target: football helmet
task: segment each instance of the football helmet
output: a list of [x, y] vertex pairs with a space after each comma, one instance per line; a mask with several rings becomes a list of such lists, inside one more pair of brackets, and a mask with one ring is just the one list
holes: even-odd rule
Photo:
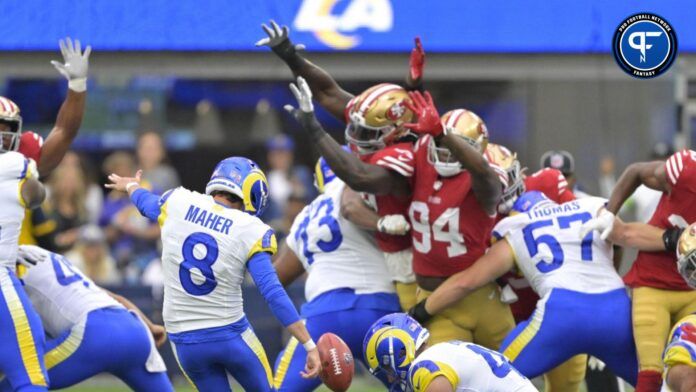
[[511, 210], [510, 215], [514, 215], [518, 213], [525, 213], [529, 211], [533, 208], [545, 204], [556, 204], [551, 200], [546, 197], [542, 192], [536, 191], [529, 191], [521, 194], [513, 204]]
[[679, 239], [677, 247], [677, 265], [679, 272], [686, 282], [690, 287], [696, 289], [696, 223], [693, 223], [684, 230]]
[[[473, 112], [465, 109], [456, 109], [446, 113], [440, 118], [445, 130], [445, 133], [459, 136], [478, 151], [482, 153], [486, 150], [488, 143], [488, 131], [486, 126], [482, 119]], [[434, 140], [431, 140], [428, 157], [430, 162], [441, 176], [446, 177], [454, 176], [462, 171], [461, 165], [446, 147], [438, 147]]]
[[243, 211], [256, 216], [260, 216], [268, 205], [269, 188], [266, 176], [256, 163], [249, 159], [241, 157], [231, 157], [223, 160], [217, 164], [209, 182], [207, 183], [205, 192], [209, 195], [216, 191], [221, 191], [230, 193], [240, 198], [243, 202]]
[[0, 153], [10, 151], [17, 151], [19, 147], [19, 139], [21, 134], [22, 124], [22, 119], [20, 115], [20, 109], [14, 102], [7, 98], [0, 96], [0, 123], [9, 126], [10, 130], [8, 131], [0, 131]]
[[[499, 214], [509, 214], [513, 204], [520, 195], [525, 192], [525, 188], [521, 165], [517, 158], [516, 153], [512, 153], [509, 149], [499, 144], [489, 143], [487, 147], [485, 154], [486, 159], [492, 164], [494, 168], [498, 173], [504, 186], [504, 188], [498, 208]], [[502, 168], [503, 172], [499, 172]]]
[[[317, 161], [315, 165], [314, 178], [314, 186], [320, 193], [324, 193], [326, 185], [338, 177], [336, 175], [323, 157], [320, 157]], [[350, 153], [352, 153], [349, 147], [344, 145], [342, 149]]]
[[427, 341], [430, 333], [414, 319], [405, 313], [394, 313], [382, 317], [373, 324], [364, 338], [363, 347], [364, 356], [371, 373], [377, 377], [390, 383], [390, 391], [408, 391], [408, 371], [415, 358], [417, 352]]
[[348, 112], [349, 121], [345, 133], [345, 137], [347, 142], [357, 147], [358, 152], [362, 154], [372, 153], [381, 149], [405, 135], [409, 131], [402, 126], [412, 121], [414, 114], [402, 103], [409, 98], [407, 91], [403, 88], [395, 84], [383, 83], [370, 88], [354, 98], [349, 105]]

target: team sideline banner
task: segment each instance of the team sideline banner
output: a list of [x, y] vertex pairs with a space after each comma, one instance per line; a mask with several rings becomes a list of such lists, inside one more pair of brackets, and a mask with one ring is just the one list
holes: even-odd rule
[[578, 1], [556, 0], [432, 0], [194, 0], [2, 0], [0, 4], [0, 50], [56, 50], [58, 39], [68, 35], [89, 43], [97, 50], [245, 50], [257, 50], [252, 43], [264, 36], [258, 24], [273, 19], [291, 27], [293, 40], [304, 43], [310, 51], [331, 51], [335, 50], [397, 52], [411, 50], [414, 35], [421, 35], [428, 51], [488, 53], [492, 52], [515, 53], [533, 52], [576, 53], [609, 52], [613, 35], [619, 23], [628, 16], [640, 12], [656, 13], [673, 25], [679, 41], [679, 50], [696, 52], [696, 7], [687, 0], [665, 0], [646, 2], [631, 0], [588, 0]]

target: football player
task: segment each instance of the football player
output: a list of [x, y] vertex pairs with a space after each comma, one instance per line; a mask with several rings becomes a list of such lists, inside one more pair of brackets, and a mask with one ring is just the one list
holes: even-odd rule
[[[361, 353], [363, 339], [372, 323], [383, 316], [400, 310], [399, 302], [385, 264], [383, 255], [377, 246], [373, 234], [359, 228], [342, 216], [339, 206], [346, 188], [345, 184], [337, 177], [321, 157], [316, 164], [315, 183], [321, 194], [300, 212], [294, 221], [286, 241], [274, 263], [282, 284], [287, 285], [307, 271], [308, 277], [305, 283], [305, 295], [307, 302], [302, 308], [301, 315], [311, 336], [316, 339], [327, 332], [335, 333], [344, 340], [353, 353]], [[302, 379], [298, 371], [304, 366], [306, 353], [295, 339], [291, 339], [276, 361], [275, 376], [275, 388], [279, 391], [312, 391], [322, 383], [317, 379]]]
[[40, 319], [33, 309], [29, 300], [15, 272], [15, 264], [17, 257], [20, 229], [26, 208], [32, 208], [41, 204], [45, 197], [45, 189], [37, 179], [38, 175], [35, 162], [14, 151], [7, 151], [14, 139], [12, 131], [2, 134], [2, 149], [0, 149], [0, 331], [0, 372], [5, 374], [9, 383], [15, 391], [47, 391], [48, 381], [43, 359], [44, 351], [44, 334]]
[[19, 107], [9, 99], [0, 96], [0, 132], [3, 142], [2, 150], [18, 151], [36, 162], [41, 178], [48, 176], [57, 166], [63, 158], [77, 134], [85, 111], [88, 68], [91, 47], [87, 46], [83, 53], [79, 39], [73, 42], [69, 37], [59, 42], [64, 62], [50, 61], [53, 65], [68, 81], [68, 92], [58, 114], [55, 125], [44, 142], [37, 135], [32, 133], [30, 137], [22, 137], [22, 120]]
[[696, 210], [693, 206], [696, 199], [696, 151], [683, 150], [674, 154], [666, 161], [640, 162], [629, 165], [619, 179], [612, 193], [606, 208], [600, 216], [585, 224], [585, 228], [599, 230], [604, 238], [611, 235], [615, 215], [625, 201], [641, 184], [663, 192], [657, 208], [648, 224], [664, 229], [663, 237], [665, 245], [660, 252], [639, 252], [634, 264], [623, 279], [632, 290], [633, 318], [633, 330], [640, 363], [639, 381], [636, 392], [656, 392], [660, 389], [663, 364], [661, 358], [673, 320], [677, 320], [696, 311], [696, 292], [689, 287], [678, 271], [674, 252], [680, 232], [691, 222], [696, 221]]
[[[663, 377], [668, 390], [674, 392], [686, 392], [696, 390], [696, 314], [690, 314], [677, 322], [671, 332], [667, 347], [663, 355], [664, 368]], [[678, 268], [680, 273], [690, 287], [696, 289], [696, 224], [691, 224], [681, 235], [677, 245]]]
[[[410, 194], [413, 188], [412, 200], [409, 211], [412, 228], [414, 270], [418, 281], [420, 296], [425, 296], [448, 276], [466, 267], [486, 250], [489, 235], [483, 231], [493, 227], [498, 202], [502, 191], [501, 180], [506, 174], [488, 164], [481, 152], [458, 134], [443, 134], [442, 123], [429, 94], [411, 93], [412, 104], [406, 100], [405, 105], [418, 116], [418, 123], [404, 125], [420, 133], [431, 132], [435, 135], [423, 137], [415, 145], [413, 162], [404, 161], [413, 169], [413, 178], [409, 183], [404, 176], [397, 176], [380, 166], [367, 164], [341, 149], [340, 145], [325, 132], [314, 116], [310, 90], [302, 78], [298, 78], [298, 85], [290, 86], [299, 103], [300, 109], [288, 108], [303, 126], [338, 177], [347, 181], [354, 180], [357, 172], [361, 180], [353, 188], [381, 194]], [[493, 283], [478, 292], [475, 298], [454, 309], [452, 315], [440, 317], [431, 324], [433, 340], [437, 342], [457, 338], [476, 341], [488, 347], [497, 348], [505, 335], [514, 325], [508, 306], [500, 302], [497, 286]], [[485, 126], [475, 114], [467, 112], [471, 127], [477, 129], [479, 134], [485, 134], [481, 129]]]
[[[588, 353], [602, 360], [620, 376], [634, 385], [637, 377], [637, 361], [632, 337], [630, 303], [622, 281], [612, 265], [612, 246], [591, 232], [580, 237], [581, 223], [588, 221], [602, 210], [605, 200], [598, 198], [581, 199], [558, 205], [538, 192], [528, 192], [519, 197], [513, 208], [515, 214], [499, 222], [494, 229], [501, 238], [470, 268], [452, 277], [414, 310], [417, 319], [425, 320], [432, 314], [436, 314], [491, 280], [500, 276], [516, 266], [527, 278], [541, 298], [532, 317], [519, 325], [506, 338], [501, 350], [516, 368], [529, 377], [536, 377], [577, 354]], [[642, 224], [624, 224], [618, 220], [611, 240], [622, 245], [648, 250], [660, 249], [659, 228]]]
[[247, 270], [276, 317], [292, 336], [300, 342], [308, 353], [303, 376], [310, 378], [316, 377], [321, 368], [316, 346], [279, 281], [271, 263], [271, 255], [277, 251], [274, 232], [257, 217], [262, 214], [268, 203], [268, 185], [264, 174], [253, 161], [240, 157], [230, 157], [217, 164], [203, 195], [181, 187], [166, 192], [160, 197], [140, 187], [141, 170], [132, 178], [110, 174], [108, 188], [128, 192], [133, 203], [143, 215], [160, 223], [162, 244], [162, 266], [165, 286], [163, 315], [166, 329], [181, 369], [195, 388], [202, 391], [231, 391], [228, 374], [235, 378], [246, 391], [273, 391], [273, 377], [265, 352], [244, 314], [242, 294], [242, 284]]
[[[41, 319], [46, 333], [50, 338], [46, 343], [45, 362], [49, 377], [51, 390], [66, 388], [103, 372], [109, 373], [119, 378], [135, 391], [173, 391], [164, 363], [157, 350], [153, 336], [157, 337], [161, 345], [166, 338], [164, 327], [152, 324], [132, 303], [122, 297], [111, 295], [97, 286], [62, 256], [35, 246], [24, 245], [19, 248], [17, 270], [27, 293]], [[8, 381], [0, 383], [0, 391], [14, 390]]]
[[499, 353], [475, 344], [456, 340], [429, 345], [429, 331], [403, 312], [385, 316], [374, 323], [365, 337], [363, 353], [372, 373], [387, 378], [391, 383], [390, 390], [429, 392], [479, 391], [494, 392], [530, 392], [537, 391], [529, 380], [514, 369], [505, 357]]
[[[302, 57], [297, 50], [302, 45], [295, 45], [289, 39], [287, 26], [281, 27], [271, 20], [271, 28], [262, 25], [268, 37], [257, 42], [257, 46], [269, 46], [288, 66], [296, 77], [303, 77], [320, 105], [337, 118], [347, 124], [345, 134], [346, 140], [364, 163], [363, 168], [376, 165], [385, 169], [390, 176], [408, 178], [413, 174], [413, 167], [408, 163], [412, 161], [412, 142], [401, 140], [408, 130], [403, 125], [412, 120], [413, 113], [402, 104], [408, 99], [407, 91], [398, 85], [385, 83], [374, 86], [355, 96], [343, 90], [327, 72]], [[342, 178], [350, 188], [361, 192], [367, 203], [379, 216], [376, 235], [378, 245], [385, 254], [385, 258], [390, 274], [395, 282], [402, 309], [406, 310], [416, 303], [416, 288], [412, 265], [411, 237], [407, 235], [409, 228], [406, 218], [410, 201], [410, 193], [407, 188], [389, 191], [387, 183], [375, 185], [372, 181], [374, 174], [367, 170], [353, 172], [349, 178]], [[355, 223], [374, 230], [376, 224], [368, 219], [359, 221], [349, 217]], [[412, 57], [414, 77], [422, 64], [418, 65], [418, 50]]]

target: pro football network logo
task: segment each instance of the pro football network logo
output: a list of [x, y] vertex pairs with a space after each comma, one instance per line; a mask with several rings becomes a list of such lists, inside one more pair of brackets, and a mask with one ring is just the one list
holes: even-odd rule
[[639, 78], [654, 78], [667, 71], [674, 61], [677, 54], [677, 39], [676, 34], [672, 26], [660, 16], [649, 13], [638, 13], [627, 18], [618, 26], [613, 39], [613, 51], [616, 61], [623, 70], [630, 75]]

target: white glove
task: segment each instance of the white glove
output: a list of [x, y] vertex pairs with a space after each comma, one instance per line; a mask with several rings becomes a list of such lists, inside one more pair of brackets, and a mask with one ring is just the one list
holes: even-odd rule
[[31, 267], [47, 260], [51, 252], [49, 252], [40, 247], [31, 245], [20, 245], [18, 251], [17, 262], [27, 267]]
[[57, 61], [51, 61], [51, 63], [68, 81], [68, 85], [70, 89], [76, 92], [82, 92], [86, 91], [86, 83], [89, 65], [89, 58], [91, 51], [91, 46], [87, 46], [83, 54], [81, 49], [81, 45], [79, 40], [72, 41], [68, 36], [65, 40], [60, 39], [59, 43], [62, 55], [65, 63], [63, 64]]
[[[306, 81], [301, 77], [297, 77], [297, 84], [290, 83], [290, 89], [293, 94], [298, 102], [300, 110], [305, 113], [311, 113], [315, 110], [313, 108], [312, 97], [312, 93]], [[292, 113], [295, 109], [290, 105], [285, 105], [284, 107], [288, 112]]]
[[580, 233], [580, 238], [584, 238], [590, 232], [595, 230], [600, 232], [601, 239], [606, 241], [611, 234], [613, 230], [614, 222], [616, 218], [614, 214], [606, 209], [602, 209], [598, 216], [584, 223], [581, 228]]
[[377, 223], [377, 230], [380, 232], [392, 235], [405, 235], [410, 230], [410, 226], [407, 220], [404, 216], [399, 214], [393, 215], [387, 215], [380, 218]]

